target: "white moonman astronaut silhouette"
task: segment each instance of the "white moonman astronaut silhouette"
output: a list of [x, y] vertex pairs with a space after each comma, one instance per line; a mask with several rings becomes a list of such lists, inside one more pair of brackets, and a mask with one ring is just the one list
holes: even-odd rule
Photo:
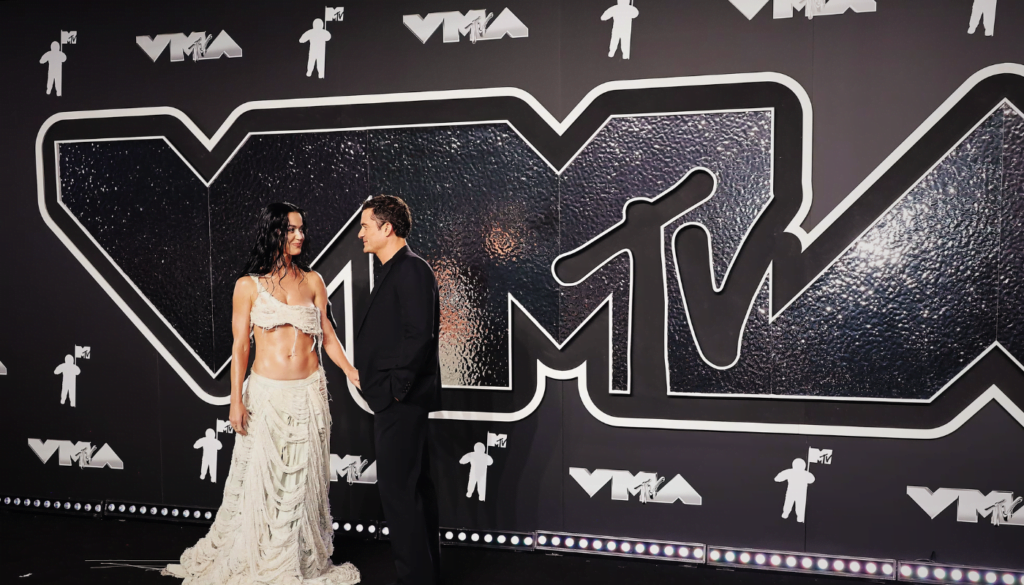
[[204, 438], [198, 440], [194, 445], [194, 449], [203, 449], [202, 465], [201, 469], [200, 480], [204, 480], [208, 470], [210, 474], [210, 481], [216, 484], [217, 468], [217, 459], [218, 451], [222, 449], [222, 444], [216, 437], [216, 432], [212, 429], [207, 429]]
[[47, 87], [46, 94], [50, 95], [52, 89], [56, 86], [56, 96], [62, 96], [62, 64], [66, 59], [66, 55], [61, 51], [60, 44], [55, 41], [50, 44], [51, 49], [43, 55], [39, 62], [41, 63], [48, 63], [48, 68]]
[[315, 66], [317, 68], [319, 78], [323, 80], [325, 73], [324, 68], [326, 44], [331, 38], [331, 34], [324, 29], [324, 21], [318, 18], [313, 21], [313, 28], [305, 32], [300, 39], [300, 43], [309, 43], [309, 53], [307, 67], [307, 77], [310, 77]]
[[629, 59], [632, 21], [638, 16], [638, 11], [632, 4], [631, 0], [617, 0], [617, 5], [609, 8], [602, 14], [601, 21], [612, 19], [613, 25], [608, 57], [613, 57], [617, 48], [621, 48], [622, 59]]
[[969, 34], [975, 33], [979, 22], [983, 20], [984, 26], [985, 36], [994, 36], [994, 24], [997, 0], [974, 0], [968, 33]]
[[460, 461], [460, 464], [470, 464], [470, 471], [466, 497], [471, 498], [475, 488], [480, 501], [485, 501], [486, 493], [487, 467], [493, 464], [493, 458], [486, 453], [484, 444], [477, 442], [474, 447], [474, 451], [463, 456]]
[[76, 407], [76, 383], [77, 377], [81, 372], [80, 368], [75, 364], [73, 356], [69, 354], [65, 356], [64, 362], [57, 367], [54, 372], [55, 375], [62, 375], [62, 392], [60, 404], [64, 404], [67, 399], [70, 399], [70, 407]]
[[803, 524], [805, 515], [808, 485], [815, 481], [814, 475], [806, 470], [806, 462], [802, 459], [798, 458], [793, 461], [792, 468], [783, 471], [774, 478], [776, 482], [788, 481], [788, 485], [782, 517], [787, 520], [795, 505], [797, 521]]

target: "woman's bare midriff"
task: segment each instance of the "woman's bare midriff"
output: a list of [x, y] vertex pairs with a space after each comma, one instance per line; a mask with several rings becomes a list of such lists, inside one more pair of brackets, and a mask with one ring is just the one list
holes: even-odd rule
[[316, 372], [319, 366], [318, 356], [313, 338], [300, 331], [296, 332], [292, 325], [282, 325], [270, 330], [265, 330], [259, 327], [254, 327], [255, 354], [252, 370], [261, 376], [277, 380], [302, 380]]

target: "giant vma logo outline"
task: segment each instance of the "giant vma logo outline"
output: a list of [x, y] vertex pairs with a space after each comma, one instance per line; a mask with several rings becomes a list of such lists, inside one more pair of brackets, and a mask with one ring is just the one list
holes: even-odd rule
[[[444, 410], [431, 416], [442, 419], [514, 422], [534, 412], [543, 400], [548, 379], [574, 381], [583, 404], [595, 418], [611, 426], [799, 434], [913, 438], [935, 438], [951, 433], [991, 401], [997, 401], [1024, 425], [1024, 411], [996, 383], [1008, 384], [998, 376], [968, 384], [952, 400], [948, 391], [977, 367], [987, 371], [1005, 363], [1018, 375], [1021, 365], [996, 341], [930, 399], [914, 401], [862, 400], [837, 414], [833, 401], [803, 396], [779, 397], [771, 409], [750, 408], [765, 399], [673, 395], [668, 389], [665, 304], [655, 292], [668, 289], [664, 243], [670, 238], [693, 339], [708, 366], [726, 370], [738, 361], [745, 327], [757, 292], [768, 286], [771, 318], [777, 317], [988, 115], [1004, 104], [1024, 104], [1024, 66], [1006, 65], [988, 68], [971, 77], [819, 226], [807, 233], [800, 226], [811, 205], [811, 102], [801, 86], [786, 76], [768, 73], [606, 83], [591, 92], [564, 121], [556, 121], [532, 96], [514, 88], [305, 100], [301, 109], [287, 103], [262, 103], [239, 107], [212, 137], [205, 136], [182, 112], [167, 107], [104, 113], [100, 133], [90, 112], [57, 114], [42, 126], [36, 143], [40, 209], [49, 226], [197, 394], [214, 405], [226, 402], [222, 372], [200, 363], [182, 338], [61, 203], [56, 156], [61, 143], [162, 136], [208, 185], [253, 134], [394, 127], [394, 118], [419, 120], [415, 127], [506, 123], [559, 175], [612, 118], [677, 113], [768, 110], [773, 116], [771, 199], [749, 228], [720, 285], [714, 280], [707, 227], [687, 224], [672, 234], [664, 233], [666, 223], [714, 196], [717, 178], [706, 169], [695, 168], [659, 196], [634, 198], [623, 207], [623, 222], [551, 261], [552, 278], [566, 287], [583, 281], [611, 259], [623, 253], [630, 258], [631, 288], [655, 291], [630, 295], [628, 393], [646, 400], [609, 402], [611, 383], [611, 297], [591, 312], [573, 333], [559, 341], [533, 318], [521, 300], [508, 295], [509, 381], [506, 393], [446, 392]], [[353, 225], [350, 219], [315, 260], [332, 293], [343, 290], [344, 344], [351, 351], [354, 319], [368, 298], [370, 268], [346, 232]], [[633, 322], [648, 324], [634, 335]], [[365, 407], [354, 388], [349, 389], [355, 401]], [[339, 129], [338, 119], [357, 121]], [[654, 302], [633, 303], [637, 294]], [[512, 338], [523, 351], [512, 353]]]

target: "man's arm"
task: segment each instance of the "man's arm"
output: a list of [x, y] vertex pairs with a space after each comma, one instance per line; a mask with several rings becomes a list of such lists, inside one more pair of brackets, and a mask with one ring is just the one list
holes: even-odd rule
[[382, 369], [388, 369], [392, 395], [400, 402], [409, 390], [416, 375], [425, 365], [433, 339], [435, 325], [434, 321], [435, 281], [433, 273], [425, 263], [417, 259], [410, 259], [404, 268], [399, 290], [399, 307], [402, 336], [397, 345], [398, 349], [394, 364], [382, 363]]

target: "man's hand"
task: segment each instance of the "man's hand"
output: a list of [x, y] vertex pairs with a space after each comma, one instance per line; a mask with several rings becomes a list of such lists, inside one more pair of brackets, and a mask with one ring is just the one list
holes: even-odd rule
[[229, 421], [235, 432], [241, 435], [247, 435], [248, 415], [247, 409], [245, 407], [241, 402], [231, 402], [229, 416]]
[[356, 368], [352, 367], [346, 374], [347, 379], [358, 389], [361, 390], [359, 374], [358, 370]]

